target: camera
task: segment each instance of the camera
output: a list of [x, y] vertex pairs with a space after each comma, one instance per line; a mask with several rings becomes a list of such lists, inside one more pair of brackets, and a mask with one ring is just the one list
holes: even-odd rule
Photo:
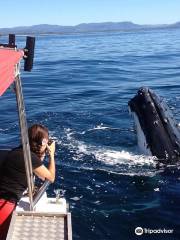
[[53, 140], [51, 139], [49, 139], [48, 143], [49, 147], [53, 142]]

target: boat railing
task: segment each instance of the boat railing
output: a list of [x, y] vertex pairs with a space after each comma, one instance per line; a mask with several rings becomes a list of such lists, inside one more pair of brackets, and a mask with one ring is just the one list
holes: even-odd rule
[[[20, 64], [18, 61], [16, 64], [14, 76], [14, 86], [16, 97], [20, 128], [23, 151], [25, 166], [27, 182], [28, 186], [28, 190], [30, 206], [30, 209], [32, 212], [33, 208], [33, 199], [34, 181], [32, 168], [31, 155], [29, 142], [26, 115], [24, 102], [23, 95], [21, 80], [20, 75]], [[26, 40], [26, 46], [22, 51], [21, 49], [22, 54], [22, 58], [23, 57], [25, 61], [24, 68], [25, 71], [31, 71], [31, 70], [33, 66], [34, 53], [35, 43], [35, 38], [33, 37], [27, 37]], [[11, 51], [18, 51], [15, 42], [15, 37], [14, 33], [9, 35], [9, 40], [8, 44], [0, 44], [0, 49], [4, 49], [9, 48], [13, 50]]]
[[[61, 197], [60, 189], [55, 190], [56, 198], [48, 198], [45, 193], [51, 181], [46, 180], [42, 186], [35, 192], [34, 181], [32, 166], [28, 132], [25, 109], [20, 74], [20, 59], [24, 58], [25, 62], [24, 67], [24, 71], [31, 71], [33, 65], [35, 38], [31, 37], [27, 37], [25, 50], [18, 50], [15, 44], [15, 35], [11, 34], [9, 37], [9, 44], [0, 44], [1, 57], [4, 54], [3, 51], [7, 54], [14, 55], [17, 57], [16, 64], [12, 63], [14, 74], [9, 84], [4, 78], [0, 78], [0, 83], [5, 84], [5, 88], [0, 89], [0, 96], [7, 90], [14, 81], [14, 88], [16, 96], [17, 105], [21, 135], [26, 174], [28, 189], [28, 197], [24, 195], [19, 202], [13, 214], [9, 228], [8, 234], [6, 240], [16, 239], [22, 239], [27, 240], [32, 238], [35, 239], [47, 239], [72, 240], [71, 215], [68, 211], [65, 197]], [[0, 172], [2, 165], [6, 159], [7, 155], [10, 150], [0, 150]], [[9, 64], [9, 57], [6, 62]], [[14, 72], [14, 65], [16, 70]], [[12, 50], [12, 53], [8, 50]]]
[[42, 196], [46, 191], [50, 184], [50, 181], [46, 180], [43, 184], [38, 190], [33, 197], [33, 209], [38, 202]]

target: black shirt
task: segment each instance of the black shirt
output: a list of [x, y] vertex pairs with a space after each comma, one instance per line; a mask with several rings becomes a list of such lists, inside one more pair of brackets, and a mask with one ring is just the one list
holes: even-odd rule
[[[27, 187], [27, 183], [25, 167], [23, 152], [22, 148], [16, 148], [9, 152], [3, 164], [0, 179], [0, 198], [6, 199], [8, 200], [17, 202], [21, 198], [23, 193], [26, 189]], [[33, 153], [31, 151], [32, 167], [34, 169], [41, 166], [42, 164], [41, 160]]]

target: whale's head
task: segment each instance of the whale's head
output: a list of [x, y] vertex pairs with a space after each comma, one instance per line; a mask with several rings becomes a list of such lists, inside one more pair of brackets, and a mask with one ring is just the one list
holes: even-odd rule
[[130, 100], [128, 104], [130, 110], [134, 117], [137, 134], [138, 144], [140, 149], [144, 154], [156, 156], [159, 159], [161, 159], [169, 163], [173, 163], [180, 160], [180, 130], [178, 125], [173, 117], [171, 112], [167, 105], [162, 98], [158, 97], [153, 91], [146, 87], [141, 87], [138, 91], [135, 97]]

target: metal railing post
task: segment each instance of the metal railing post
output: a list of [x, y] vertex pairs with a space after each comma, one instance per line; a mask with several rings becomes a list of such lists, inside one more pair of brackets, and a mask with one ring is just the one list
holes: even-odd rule
[[21, 82], [20, 74], [19, 73], [16, 77], [15, 86], [16, 98], [17, 102], [19, 119], [21, 135], [23, 150], [25, 165], [26, 174], [27, 180], [29, 197], [30, 205], [30, 209], [32, 212], [33, 208], [33, 195], [34, 183], [32, 167], [31, 159], [31, 155], [29, 143], [28, 132], [26, 117], [24, 104], [23, 97]]

